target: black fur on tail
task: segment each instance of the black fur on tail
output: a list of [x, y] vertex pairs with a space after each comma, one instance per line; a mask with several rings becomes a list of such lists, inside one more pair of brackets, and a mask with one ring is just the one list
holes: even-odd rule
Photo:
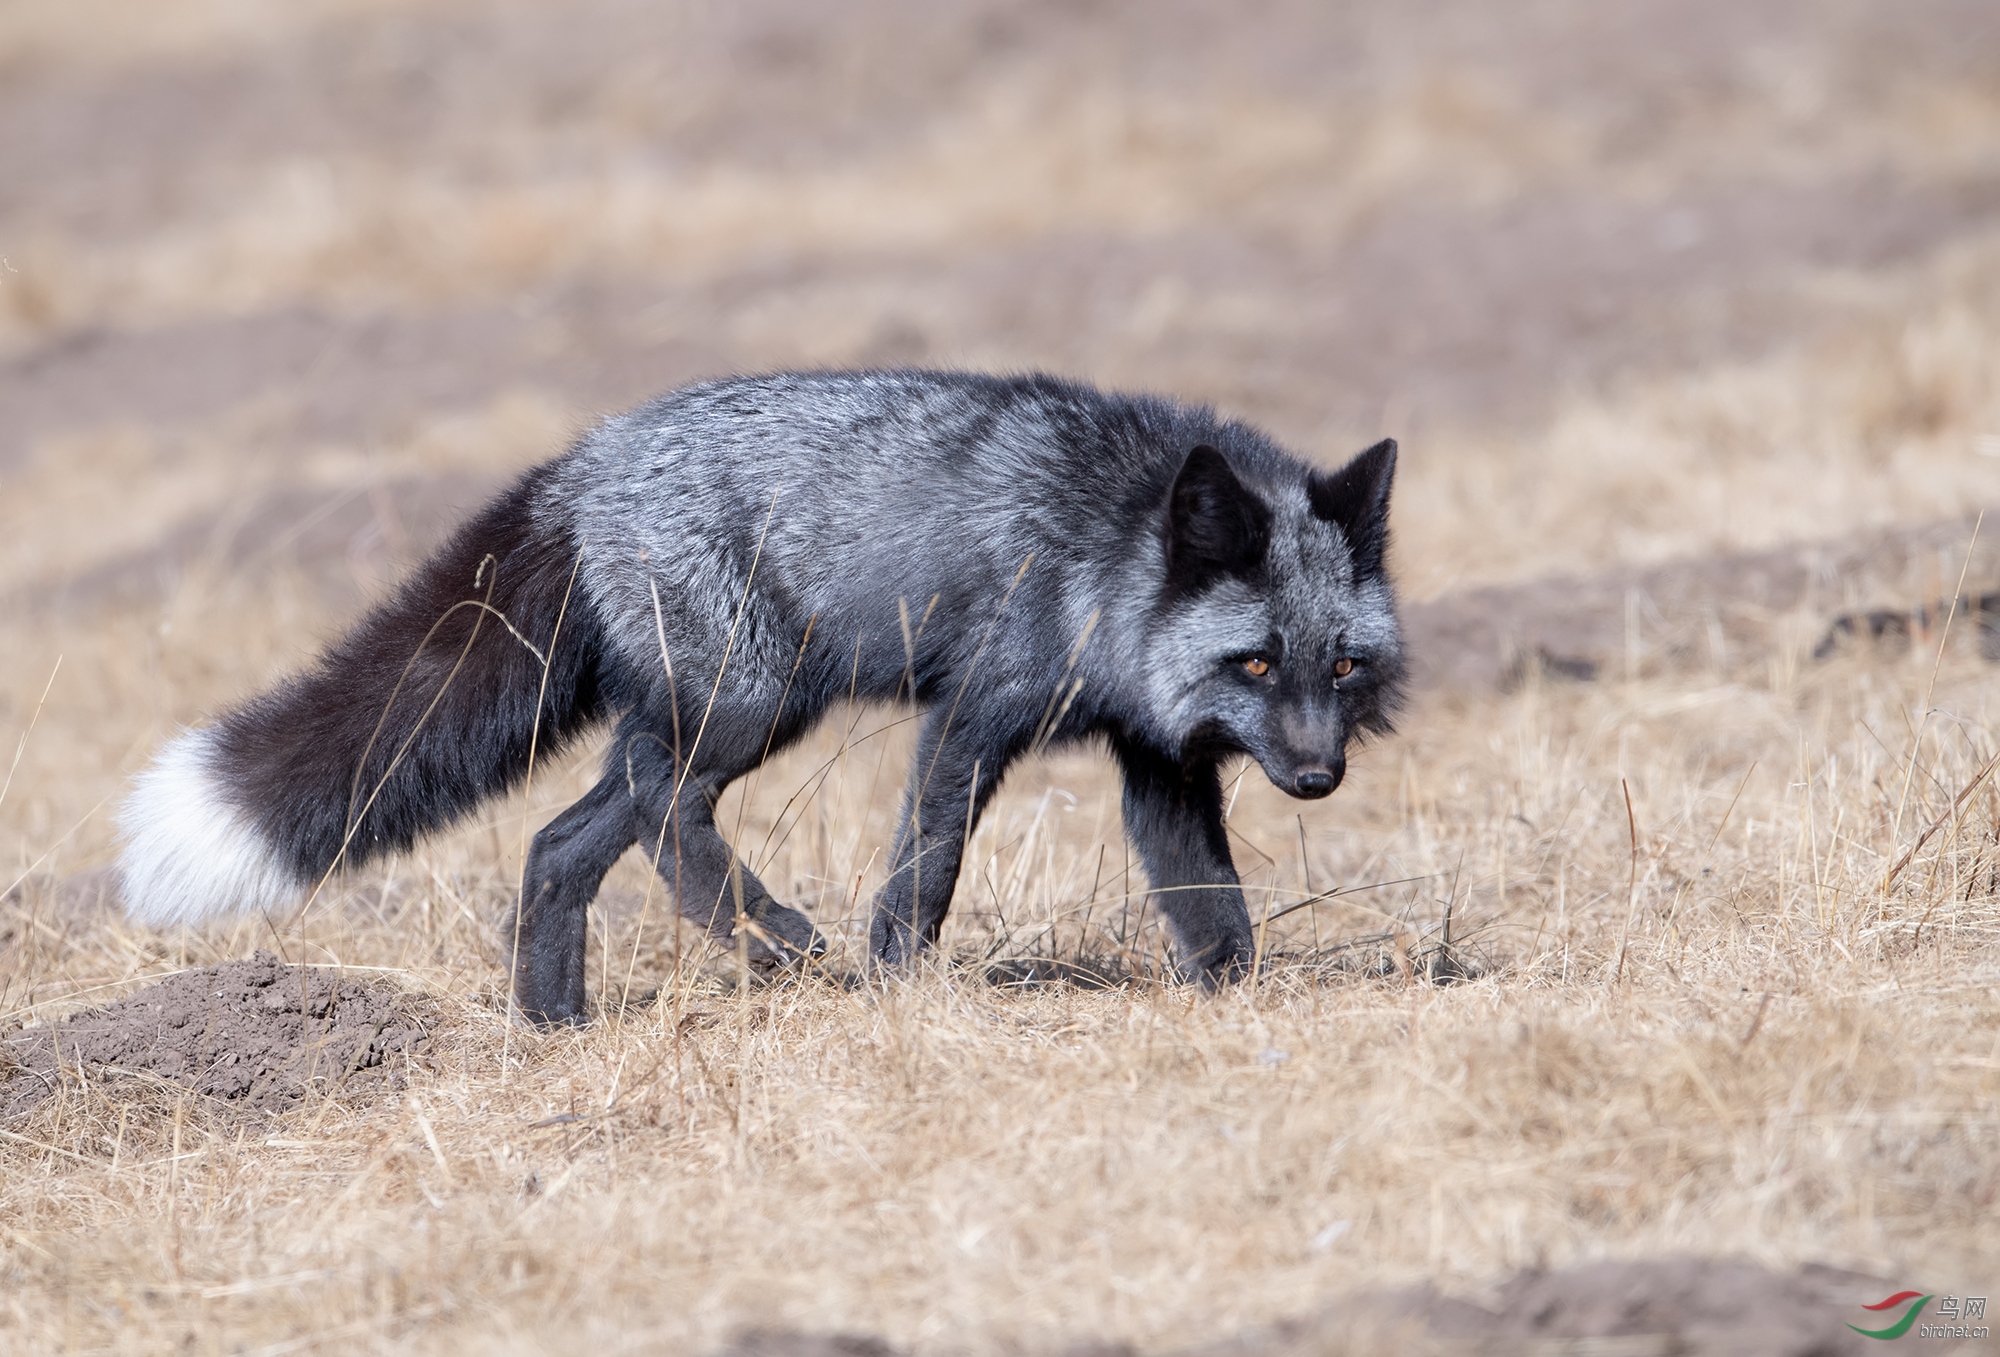
[[553, 755], [604, 714], [602, 629], [577, 580], [579, 545], [568, 533], [534, 521], [533, 504], [552, 467], [537, 468], [458, 531], [389, 601], [373, 610], [308, 672], [243, 706], [220, 722], [216, 769], [231, 798], [250, 815], [266, 844], [310, 887], [337, 863], [353, 864], [402, 849], [518, 783], [528, 771], [532, 740], [537, 760]]

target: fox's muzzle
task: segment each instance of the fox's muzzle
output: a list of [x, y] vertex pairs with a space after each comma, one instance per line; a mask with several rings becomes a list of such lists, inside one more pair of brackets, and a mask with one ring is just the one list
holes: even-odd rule
[[1315, 799], [1329, 794], [1335, 785], [1335, 780], [1331, 772], [1315, 769], [1301, 772], [1295, 781], [1294, 793], [1302, 798]]
[[1300, 799], [1320, 799], [1332, 793], [1344, 779], [1345, 761], [1343, 756], [1337, 756], [1323, 764], [1308, 764], [1298, 768], [1289, 784], [1273, 777], [1272, 781], [1281, 789]]

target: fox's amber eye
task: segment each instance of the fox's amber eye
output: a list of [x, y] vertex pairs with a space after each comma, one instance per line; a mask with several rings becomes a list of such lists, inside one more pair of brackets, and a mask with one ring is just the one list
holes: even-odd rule
[[1334, 674], [1337, 678], [1349, 676], [1354, 668], [1354, 662], [1351, 658], [1343, 656], [1335, 660], [1332, 668]]
[[1270, 667], [1269, 663], [1264, 657], [1254, 656], [1242, 662], [1247, 672], [1253, 676], [1261, 677], [1267, 673]]

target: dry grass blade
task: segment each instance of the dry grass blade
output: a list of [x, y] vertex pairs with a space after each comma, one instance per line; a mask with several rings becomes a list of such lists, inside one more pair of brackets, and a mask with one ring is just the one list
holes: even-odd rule
[[58, 656], [34, 708], [34, 713], [17, 743], [17, 748], [5, 779], [0, 781], [0, 804], [4, 802], [30, 738], [39, 720], [48, 695], [60, 670], [62, 659]]
[[2000, 764], [2000, 752], [1984, 763], [1953, 798], [1947, 808], [1920, 832], [1911, 846], [1894, 862], [1885, 876], [1883, 888], [1885, 892], [1893, 887], [1903, 872], [1935, 834], [1952, 822], [1968, 799], [1972, 796]]
[[[1966, 550], [1959, 577], [1950, 599], [1944, 623], [1939, 632], [1936, 655], [1915, 730], [1891, 829], [1891, 844], [1900, 836], [1900, 830], [1922, 748], [1922, 737], [1933, 713], [1932, 703], [1938, 673], [1943, 664], [1952, 624], [1956, 619], [1960, 602], [1964, 594], [1965, 579], [1970, 570], [1974, 551], [1985, 514], [1982, 509], [1976, 520]], [[1884, 875], [1882, 890], [1885, 895], [1891, 887], [1894, 870]]]
[[1628, 781], [1621, 776], [1620, 787], [1626, 812], [1630, 853], [1627, 892], [1627, 906], [1624, 926], [1621, 935], [1617, 963], [1613, 979], [1613, 984], [1622, 983], [1632, 924], [1637, 907], [1637, 884], [1639, 849], [1636, 827], [1636, 815], [1634, 810]]

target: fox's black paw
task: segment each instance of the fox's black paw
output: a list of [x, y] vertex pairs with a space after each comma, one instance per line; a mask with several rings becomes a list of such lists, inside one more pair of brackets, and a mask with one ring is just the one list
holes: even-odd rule
[[522, 1022], [538, 1031], [553, 1031], [564, 1028], [576, 1028], [588, 1025], [590, 1017], [586, 1009], [580, 1006], [572, 1009], [562, 1005], [551, 1005], [546, 1008], [533, 1008], [517, 1003], [517, 1011]]
[[920, 950], [909, 922], [886, 911], [878, 911], [871, 921], [870, 936], [870, 955], [873, 968], [879, 971], [895, 970], [906, 966]]
[[1182, 969], [1185, 975], [1196, 983], [1204, 993], [1215, 993], [1227, 986], [1242, 981], [1250, 976], [1254, 963], [1255, 951], [1253, 942], [1247, 938], [1230, 938], [1211, 945], [1183, 964]]
[[802, 913], [779, 906], [755, 919], [746, 919], [741, 925], [748, 938], [748, 960], [752, 968], [763, 974], [803, 970], [827, 953], [826, 939]]

